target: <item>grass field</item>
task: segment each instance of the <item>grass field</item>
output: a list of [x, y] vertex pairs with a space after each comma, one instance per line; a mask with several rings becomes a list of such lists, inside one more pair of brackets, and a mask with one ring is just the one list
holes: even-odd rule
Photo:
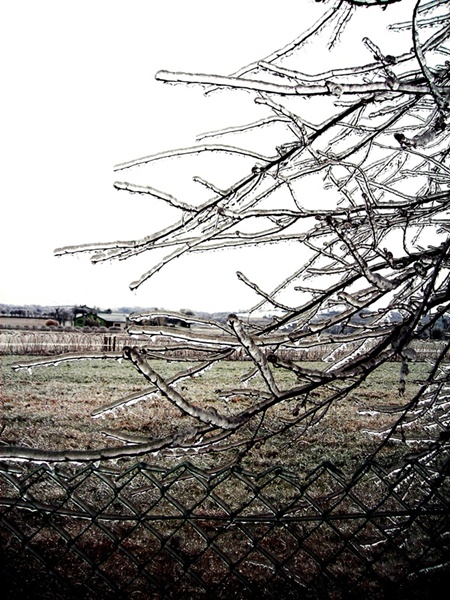
[[[127, 458], [105, 465], [63, 465], [55, 471], [41, 464], [35, 473], [26, 464], [12, 465], [22, 472], [17, 478], [6, 469], [0, 495], [5, 496], [4, 518], [15, 527], [0, 529], [0, 542], [9, 566], [31, 598], [66, 599], [53, 576], [55, 569], [76, 587], [88, 582], [91, 590], [84, 598], [113, 598], [104, 580], [126, 590], [129, 598], [211, 598], [189, 575], [197, 573], [205, 584], [223, 590], [216, 598], [280, 597], [293, 598], [310, 587], [312, 598], [344, 598], [349, 585], [355, 586], [353, 596], [378, 600], [399, 581], [407, 584], [397, 598], [429, 597], [444, 576], [438, 570], [436, 579], [406, 580], [411, 564], [435, 565], [443, 560], [429, 551], [437, 533], [447, 530], [432, 501], [432, 513], [416, 515], [416, 499], [431, 495], [421, 473], [418, 486], [411, 485], [411, 471], [407, 472], [406, 488], [383, 482], [370, 474], [353, 485], [351, 499], [332, 466], [333, 479], [324, 468], [320, 477], [306, 476], [326, 461], [350, 476], [380, 442], [366, 432], [387, 424], [392, 417], [369, 415], [372, 408], [406, 403], [428, 373], [428, 363], [412, 363], [404, 397], [398, 396], [399, 363], [386, 363], [351, 396], [331, 407], [318, 423], [301, 434], [296, 428], [252, 448], [240, 464], [255, 475], [279, 464], [298, 477], [271, 477], [277, 470], [255, 477], [244, 472], [245, 481], [232, 470], [224, 481], [219, 474], [211, 489], [179, 469], [176, 478], [169, 469], [187, 458], [175, 458], [170, 452], [140, 456], [138, 462], [159, 466], [149, 478], [145, 464], [131, 466]], [[192, 421], [157, 395], [94, 419], [91, 413], [131, 393], [142, 391], [147, 384], [130, 363], [116, 360], [80, 361], [29, 370], [12, 371], [12, 364], [32, 357], [3, 356], [1, 360], [1, 444], [44, 449], [83, 449], [119, 445], [119, 441], [104, 436], [104, 430], [117, 430], [156, 439], [185, 427]], [[228, 361], [179, 387], [191, 401], [233, 413], [247, 406], [245, 396], [220, 406], [216, 390], [243, 387], [242, 378], [249, 370], [250, 362]], [[237, 458], [237, 449], [187, 457], [198, 468], [213, 471]], [[270, 511], [266, 521], [246, 521], [245, 515], [268, 514], [268, 506], [288, 507], [300, 520], [281, 522]], [[401, 442], [388, 444], [381, 458], [385, 464], [396, 463], [411, 449]], [[267, 428], [291, 415], [299, 400], [279, 404], [267, 420]], [[152, 366], [166, 376], [183, 368], [181, 364], [152, 361]], [[399, 489], [413, 495], [410, 515], [405, 499], [397, 506], [395, 493]], [[253, 597], [242, 587], [237, 572], [260, 591]], [[150, 593], [149, 580], [170, 592], [167, 596]], [[280, 387], [293, 383], [287, 375], [276, 371]], [[53, 509], [25, 510], [13, 502], [49, 507]], [[81, 519], [64, 514], [65, 509], [86, 510]], [[6, 598], [18, 598], [16, 584], [6, 588]], [[288, 578], [273, 578], [275, 566]], [[127, 519], [133, 505], [140, 518]], [[437, 494], [445, 494], [445, 480]], [[380, 518], [373, 515], [373, 508], [381, 511]], [[330, 595], [321, 593], [332, 584]], [[313, 367], [322, 368], [324, 363], [312, 363]], [[39, 561], [32, 561], [33, 556], [45, 557]], [[235, 520], [234, 510], [243, 520]], [[191, 517], [192, 506], [198, 518]], [[144, 572], [150, 579], [136, 575]]]
[[[159, 396], [153, 396], [131, 406], [122, 407], [97, 418], [92, 418], [92, 412], [128, 394], [141, 391], [146, 387], [146, 382], [130, 363], [111, 360], [83, 361], [27, 370], [13, 371], [10, 366], [25, 357], [3, 356], [1, 362], [2, 373], [1, 410], [1, 444], [56, 450], [101, 448], [122, 443], [103, 434], [107, 430], [116, 430], [152, 438], [161, 437], [193, 424], [192, 420]], [[246, 467], [261, 469], [277, 463], [304, 474], [325, 460], [343, 469], [352, 469], [376, 448], [380, 440], [369, 435], [366, 430], [375, 430], [389, 422], [389, 418], [360, 413], [380, 406], [402, 404], [416, 392], [418, 382], [426, 376], [428, 366], [425, 362], [412, 364], [404, 398], [398, 398], [399, 363], [388, 363], [379, 369], [350, 397], [331, 407], [320, 422], [302, 434], [294, 429], [252, 449], [245, 460]], [[223, 362], [213, 370], [182, 384], [183, 393], [201, 406], [213, 406], [219, 410], [233, 413], [247, 406], [245, 397], [237, 398], [225, 405], [213, 394], [217, 390], [245, 386], [239, 381], [251, 366], [246, 362]], [[230, 450], [220, 455], [216, 452], [195, 457], [195, 463], [204, 468], [215, 468], [234, 459], [238, 450]], [[273, 418], [289, 418], [298, 401], [294, 400], [278, 405]], [[169, 452], [144, 457], [146, 461], [156, 465], [163, 460], [165, 465], [180, 461]], [[154, 362], [153, 366], [164, 375], [169, 375], [181, 368], [177, 363]], [[406, 451], [404, 445], [389, 443], [387, 450], [392, 460]], [[280, 383], [285, 387], [292, 383], [288, 375], [276, 372]]]

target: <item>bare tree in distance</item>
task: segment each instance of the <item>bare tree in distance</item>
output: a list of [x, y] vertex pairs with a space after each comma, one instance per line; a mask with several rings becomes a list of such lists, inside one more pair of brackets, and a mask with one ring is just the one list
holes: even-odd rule
[[[203, 134], [192, 147], [168, 151], [116, 165], [116, 173], [131, 175], [113, 184], [124, 193], [142, 194], [165, 203], [180, 214], [173, 224], [140, 239], [59, 248], [57, 256], [90, 252], [92, 263], [127, 259], [156, 249], [167, 253], [129, 287], [136, 289], [177, 259], [201, 252], [285, 244], [292, 271], [269, 290], [240, 271], [236, 276], [256, 297], [250, 316], [262, 310], [277, 316], [263, 325], [231, 314], [225, 324], [191, 315], [187, 310], [180, 315], [163, 310], [131, 315], [130, 332], [137, 341], [123, 353], [149, 383], [147, 389], [95, 411], [95, 417], [157, 393], [190, 418], [191, 426], [158, 439], [115, 434], [122, 444], [97, 450], [51, 452], [32, 449], [0, 447], [0, 458], [14, 457], [55, 461], [137, 456], [169, 448], [187, 455], [234, 449], [240, 459], [253, 445], [289, 432], [294, 440], [323, 419], [332, 405], [343, 401], [387, 361], [399, 360], [399, 403], [392, 411], [391, 423], [380, 435], [379, 451], [393, 437], [403, 436], [406, 425], [432, 436], [432, 450], [449, 439], [450, 421], [448, 415], [449, 371], [445, 363], [450, 343], [445, 339], [416, 395], [405, 394], [409, 363], [417, 358], [413, 342], [425, 336], [448, 310], [450, 298], [448, 209], [450, 194], [449, 128], [450, 70], [450, 3], [442, 0], [403, 2], [405, 22], [390, 24], [390, 30], [401, 32], [406, 43], [395, 55], [370, 37], [372, 15], [393, 2], [378, 0], [323, 2], [323, 16], [289, 45], [229, 76], [159, 71], [155, 78], [167, 83], [203, 86], [209, 96], [219, 91], [246, 90], [267, 113], [262, 119]], [[240, 175], [227, 187], [195, 173], [195, 180], [207, 200], [177, 197], [170, 192], [131, 181], [137, 167], [162, 164], [175, 158], [177, 162], [190, 157], [212, 157], [227, 174], [229, 161], [240, 160]], [[215, 392], [222, 410], [200, 405], [185, 395], [179, 383], [239, 354], [253, 365], [243, 385]], [[314, 45], [327, 39], [330, 48], [345, 42], [346, 25], [363, 10], [367, 33], [353, 50], [356, 57], [369, 50], [371, 59], [314, 72]], [[151, 358], [174, 359], [182, 350], [191, 362], [167, 379], [153, 368]], [[321, 348], [327, 366], [322, 370], [308, 368], [295, 358]], [[191, 328], [149, 327], [146, 323], [159, 317], [183, 319]], [[251, 136], [278, 138], [269, 155], [251, 145]], [[33, 365], [97, 357], [80, 355], [33, 361]], [[279, 385], [278, 370], [292, 373], [296, 383], [285, 388]], [[252, 401], [243, 409], [228, 400], [244, 396]], [[290, 414], [278, 419], [277, 411], [283, 402]], [[298, 59], [306, 47], [309, 61]]]

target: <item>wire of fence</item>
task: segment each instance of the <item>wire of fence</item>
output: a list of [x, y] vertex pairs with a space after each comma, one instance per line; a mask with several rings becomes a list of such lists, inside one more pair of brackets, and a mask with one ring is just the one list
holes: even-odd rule
[[404, 461], [397, 469], [387, 469], [378, 463], [367, 462], [348, 479], [333, 464], [323, 464], [302, 480], [279, 465], [257, 474], [235, 466], [208, 473], [186, 462], [170, 470], [141, 463], [123, 469], [96, 464], [80, 467], [70, 463], [57, 469], [44, 465], [2, 465], [0, 472], [0, 533], [3, 588], [7, 597], [62, 598], [250, 598], [311, 598], [384, 597], [395, 589], [398, 598], [409, 598], [450, 578], [450, 457], [445, 442], [422, 454]]
[[[3, 329], [0, 333], [0, 355], [28, 355], [33, 356], [79, 352], [121, 352], [125, 346], [138, 344], [149, 345], [148, 339], [137, 339], [123, 332], [75, 331], [39, 331], [7, 330]], [[321, 346], [304, 348], [298, 347], [280, 349], [277, 354], [282, 358], [294, 360], [317, 361], [334, 352], [335, 358], [339, 359], [346, 352], [341, 349], [341, 343], [329, 343], [325, 348]], [[438, 356], [445, 342], [434, 340], [415, 340], [410, 346], [414, 348], [417, 361], [432, 360]], [[202, 357], [200, 351], [179, 350], [175, 344], [163, 335], [158, 341], [152, 341], [151, 346], [157, 349], [166, 348], [175, 357]], [[248, 360], [248, 356], [243, 352], [241, 348], [237, 348], [231, 356], [231, 360]], [[169, 349], [174, 346], [173, 350]]]

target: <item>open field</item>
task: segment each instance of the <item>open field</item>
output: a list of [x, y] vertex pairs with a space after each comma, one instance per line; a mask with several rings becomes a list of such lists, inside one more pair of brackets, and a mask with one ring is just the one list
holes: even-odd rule
[[[368, 409], [405, 403], [414, 393], [430, 367], [425, 363], [412, 363], [404, 397], [398, 398], [399, 363], [387, 363], [365, 381], [355, 394], [332, 407], [316, 425], [302, 434], [295, 429], [253, 448], [241, 462], [242, 470], [220, 469], [237, 458], [237, 450], [176, 458], [169, 452], [140, 457], [138, 462], [123, 458], [104, 465], [62, 465], [55, 470], [39, 464], [36, 471], [23, 464], [3, 468], [0, 489], [3, 515], [0, 544], [4, 551], [0, 565], [6, 572], [5, 597], [12, 600], [19, 597], [60, 600], [70, 597], [115, 598], [119, 588], [123, 598], [212, 598], [235, 598], [333, 598], [360, 597], [379, 600], [395, 588], [398, 600], [426, 597], [447, 581], [448, 569], [440, 569], [444, 550], [435, 544], [447, 527], [448, 513], [435, 504], [427, 481], [420, 478], [412, 485], [411, 472], [405, 467], [397, 479], [367, 463], [363, 476], [350, 487], [341, 483], [371, 454], [380, 442], [364, 430], [380, 428], [391, 417], [368, 416]], [[92, 412], [128, 394], [144, 390], [146, 383], [128, 361], [89, 360], [13, 372], [11, 364], [31, 357], [3, 356], [1, 362], [1, 444], [49, 449], [86, 449], [121, 444], [103, 434], [110, 429], [152, 438], [161, 437], [188, 425], [190, 419], [156, 395], [93, 420]], [[183, 394], [201, 405], [219, 406], [215, 390], [238, 387], [251, 366], [245, 361], [226, 361], [191, 381], [183, 381]], [[403, 442], [389, 444], [381, 457], [384, 464], [395, 463], [410, 450]], [[290, 417], [298, 401], [278, 405], [268, 424]], [[179, 370], [181, 363], [152, 361], [152, 366], [166, 376]], [[232, 413], [246, 405], [244, 396], [219, 407]], [[276, 371], [278, 385], [287, 386], [292, 382], [287, 375]], [[435, 497], [446, 498], [445, 478]], [[417, 564], [426, 574], [416, 578]], [[182, 464], [186, 457], [194, 466]], [[316, 369], [324, 363], [309, 363]]]
[[[162, 437], [192, 424], [190, 419], [165, 400], [157, 396], [152, 396], [134, 405], [122, 407], [93, 419], [92, 412], [131, 393], [143, 390], [147, 384], [130, 363], [113, 360], [86, 360], [54, 366], [13, 371], [10, 365], [26, 357], [3, 356], [1, 362], [2, 373], [1, 410], [1, 444], [48, 449], [89, 449], [121, 444], [117, 440], [106, 437], [104, 432], [114, 430], [153, 438]], [[379, 440], [368, 435], [366, 430], [376, 430], [388, 421], [389, 417], [370, 416], [359, 413], [384, 405], [403, 404], [408, 397], [413, 395], [419, 383], [426, 375], [429, 366], [425, 363], [412, 363], [404, 398], [400, 398], [397, 392], [400, 364], [390, 363], [377, 370], [356, 393], [332, 407], [319, 423], [301, 435], [295, 430], [274, 438], [251, 451], [246, 460], [247, 466], [262, 468], [279, 463], [299, 473], [305, 473], [324, 461], [330, 461], [341, 468], [353, 468], [374, 450]], [[214, 391], [234, 388], [249, 369], [249, 362], [227, 361], [193, 380], [183, 382], [183, 393], [201, 406], [212, 406], [230, 414], [247, 406], [245, 397], [235, 398], [225, 405], [216, 398]], [[235, 458], [237, 450], [219, 455], [215, 453], [196, 457], [194, 462], [203, 468], [214, 468]], [[146, 462], [153, 463], [175, 464], [180, 461], [167, 452], [145, 457]], [[164, 375], [170, 375], [180, 369], [180, 364], [153, 361], [153, 367]], [[282, 402], [276, 409], [276, 418], [290, 417], [298, 401]], [[406, 451], [401, 443], [388, 445], [392, 459]], [[286, 374], [277, 372], [279, 383], [285, 387], [294, 382]], [[309, 363], [318, 368], [324, 363]]]

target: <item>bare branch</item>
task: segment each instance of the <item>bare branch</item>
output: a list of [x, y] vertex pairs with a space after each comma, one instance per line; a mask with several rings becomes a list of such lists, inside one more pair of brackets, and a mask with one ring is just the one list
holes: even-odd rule
[[[412, 83], [397, 83], [393, 85], [386, 81], [362, 84], [348, 84], [328, 81], [323, 85], [283, 85], [257, 80], [230, 77], [214, 75], [185, 73], [181, 72], [159, 71], [155, 76], [157, 80], [169, 83], [183, 83], [242, 89], [258, 92], [272, 93], [282, 95], [306, 96], [327, 95], [335, 96], [380, 93], [394, 91], [398, 93], [421, 95], [430, 93], [428, 87]], [[119, 166], [117, 170], [148, 162], [146, 158]], [[449, 87], [440, 86], [436, 88], [439, 92], [448, 93]]]
[[245, 150], [234, 146], [221, 145], [215, 144], [217, 145], [208, 145], [196, 146], [188, 148], [183, 148], [166, 152], [158, 153], [116, 165], [114, 168], [115, 171], [119, 171], [146, 164], [152, 163], [161, 160], [171, 159], [188, 155], [194, 155], [204, 153], [218, 153], [235, 154], [267, 162], [274, 160], [274, 157], [267, 157], [249, 150]]
[[223, 415], [218, 414], [216, 410], [212, 408], [204, 409], [189, 402], [173, 387], [168, 384], [149, 364], [144, 357], [137, 349], [128, 347], [124, 351], [124, 357], [130, 360], [138, 369], [161, 393], [166, 398], [184, 412], [189, 415], [194, 417], [207, 424], [224, 429], [234, 429], [239, 426], [242, 422], [235, 418], [229, 418]]

